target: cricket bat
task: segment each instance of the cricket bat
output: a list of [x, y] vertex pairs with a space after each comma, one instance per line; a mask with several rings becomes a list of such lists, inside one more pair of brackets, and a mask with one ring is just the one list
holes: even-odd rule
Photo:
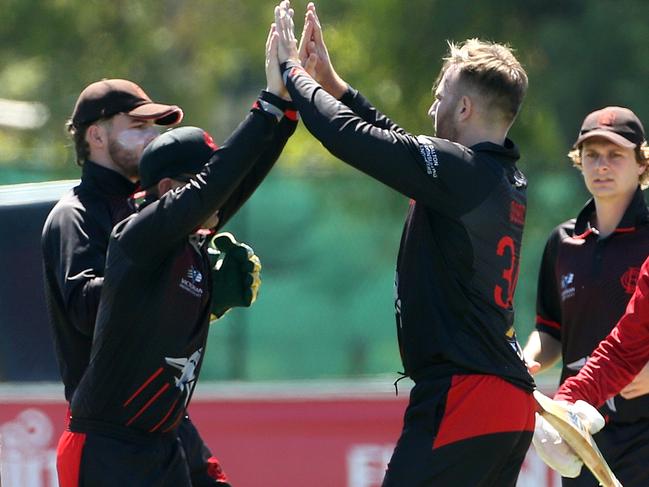
[[539, 414], [554, 427], [567, 444], [583, 462], [603, 487], [622, 487], [599, 450], [588, 429], [577, 415], [570, 411], [561, 404], [554, 401], [537, 390], [533, 394], [539, 408]]

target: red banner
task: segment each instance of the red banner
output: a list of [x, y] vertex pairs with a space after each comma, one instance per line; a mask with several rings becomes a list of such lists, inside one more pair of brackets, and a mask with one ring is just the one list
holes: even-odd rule
[[[390, 394], [357, 390], [336, 391], [332, 389], [322, 392], [309, 385], [308, 391], [294, 388], [290, 390], [265, 385], [260, 388], [246, 386], [244, 391], [234, 391], [223, 386], [202, 395], [198, 392], [190, 407], [190, 414], [205, 441], [222, 463], [234, 487], [333, 487], [379, 487], [395, 442], [400, 432], [403, 414], [407, 403], [407, 390], [398, 397]], [[56, 487], [55, 452], [58, 439], [63, 430], [66, 407], [64, 401], [14, 393], [12, 399], [0, 398], [1, 479], [3, 487]], [[559, 487], [559, 478], [541, 462], [531, 449], [519, 479], [519, 487]]]

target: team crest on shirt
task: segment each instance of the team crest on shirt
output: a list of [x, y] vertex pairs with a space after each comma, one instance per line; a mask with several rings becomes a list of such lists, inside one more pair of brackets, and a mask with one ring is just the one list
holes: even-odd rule
[[639, 276], [640, 268], [636, 267], [630, 267], [620, 278], [620, 282], [623, 288], [627, 294], [633, 294], [636, 286], [637, 282]]
[[184, 290], [188, 292], [195, 297], [201, 298], [203, 294], [203, 290], [200, 284], [203, 280], [203, 276], [201, 272], [193, 266], [190, 266], [186, 273], [185, 277], [181, 278], [179, 287]]
[[562, 275], [560, 280], [561, 292], [561, 300], [564, 301], [567, 299], [574, 297], [575, 293], [574, 280], [574, 273], [570, 272]]

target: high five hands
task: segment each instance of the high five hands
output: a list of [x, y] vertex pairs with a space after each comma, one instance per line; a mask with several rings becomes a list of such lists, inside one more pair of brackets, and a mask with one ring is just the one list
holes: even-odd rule
[[271, 27], [271, 31], [268, 42], [273, 43], [272, 37], [277, 36], [277, 65], [289, 61], [301, 64], [308, 73], [328, 92], [334, 97], [341, 98], [347, 89], [347, 84], [336, 72], [331, 62], [328, 51], [323, 38], [321, 25], [316, 12], [315, 6], [312, 2], [308, 4], [305, 16], [305, 21], [299, 47], [294, 32], [293, 10], [290, 6], [290, 0], [284, 0], [275, 7], [275, 22]]

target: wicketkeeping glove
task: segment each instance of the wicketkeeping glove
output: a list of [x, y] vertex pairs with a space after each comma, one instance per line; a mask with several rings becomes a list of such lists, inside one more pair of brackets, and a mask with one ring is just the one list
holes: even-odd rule
[[244, 243], [238, 242], [231, 233], [225, 232], [214, 236], [208, 247], [208, 253], [212, 270], [212, 285], [211, 308], [212, 319], [217, 319], [224, 315], [228, 310], [234, 307], [249, 307], [256, 299], [261, 281], [260, 277], [261, 263], [251, 247]]

